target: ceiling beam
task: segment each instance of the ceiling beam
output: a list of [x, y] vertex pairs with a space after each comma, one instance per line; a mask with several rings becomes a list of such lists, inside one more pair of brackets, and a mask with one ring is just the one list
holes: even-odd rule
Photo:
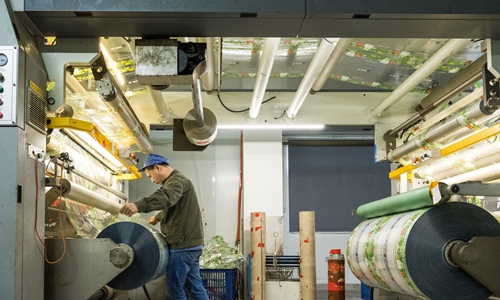
[[[184, 36], [199, 37], [226, 36], [271, 37], [319, 37], [332, 36], [342, 38], [487, 38], [500, 39], [500, 1], [492, 0], [484, 0], [479, 3], [475, 0], [421, 0], [417, 1], [405, 0], [372, 1], [360, 0], [343, 1], [321, 0], [274, 0], [235, 1], [229, 0], [212, 1], [196, 0], [189, 1], [179, 0], [138, 1], [130, 0], [112, 0], [83, 4], [78, 0], [24, 1], [24, 5], [14, 5], [18, 14], [31, 21], [32, 31], [48, 36], [70, 37], [125, 36], [143, 37], [147, 36], [166, 37]], [[15, 4], [23, 0], [10, 0]]]

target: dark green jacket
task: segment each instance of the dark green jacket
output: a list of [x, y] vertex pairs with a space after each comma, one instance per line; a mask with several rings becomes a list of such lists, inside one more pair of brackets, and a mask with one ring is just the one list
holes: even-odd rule
[[157, 221], [161, 221], [161, 231], [165, 234], [168, 245], [170, 249], [179, 249], [197, 246], [204, 244], [204, 237], [201, 213], [193, 183], [177, 170], [173, 170], [169, 177], [164, 180], [162, 187], [149, 196], [141, 199], [135, 203], [139, 211], [147, 213], [156, 210], [162, 210], [155, 217]]

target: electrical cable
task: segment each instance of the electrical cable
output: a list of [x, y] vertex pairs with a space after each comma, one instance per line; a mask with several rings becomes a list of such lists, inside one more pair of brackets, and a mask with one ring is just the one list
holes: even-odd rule
[[275, 120], [282, 118], [283, 118], [283, 117], [285, 114], [287, 110], [286, 109], [284, 110], [282, 115], [278, 117], [274, 117]]
[[[239, 113], [244, 112], [249, 110], [251, 108], [247, 108], [242, 110], [233, 110], [227, 107], [222, 101], [219, 92], [217, 95], [220, 102], [225, 109], [231, 112], [235, 113]], [[272, 96], [272, 97], [262, 102], [262, 104], [264, 104], [276, 98], [276, 96]]]
[[413, 133], [409, 133], [406, 138], [403, 142], [403, 144], [407, 144], [408, 141], [410, 137], [414, 135]]
[[[44, 250], [44, 257], [45, 261], [49, 264], [55, 264], [61, 261], [65, 255], [66, 251], [66, 241], [64, 238], [64, 234], [62, 226], [62, 199], [61, 201], [62, 195], [62, 184], [60, 185], [59, 198], [59, 220], [61, 235], [63, 242], [63, 252], [60, 258], [55, 261], [49, 261], [47, 254], [47, 249], [46, 245], [40, 236], [37, 228], [38, 216], [38, 201], [39, 203], [38, 191], [39, 187], [38, 182], [38, 158], [41, 153], [36, 154], [33, 150], [32, 154], [35, 158], [35, 185], [36, 189], [35, 198], [35, 218], [34, 227], [36, 235], [39, 240], [43, 246]], [[63, 172], [61, 172], [60, 179], [62, 181]], [[64, 161], [63, 164], [64, 167]], [[57, 178], [57, 173], [56, 176]]]
[[148, 300], [152, 300], [147, 289], [146, 285], [144, 285], [142, 286]]

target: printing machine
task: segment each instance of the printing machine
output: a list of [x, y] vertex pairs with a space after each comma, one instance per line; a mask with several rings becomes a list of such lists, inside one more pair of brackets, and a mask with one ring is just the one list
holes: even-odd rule
[[[107, 236], [79, 239], [74, 229], [65, 227], [63, 233], [76, 238], [66, 240], [67, 253], [70, 260], [58, 265], [45, 264], [43, 259], [44, 247], [41, 241], [47, 233], [57, 235], [58, 230], [45, 229], [47, 217], [56, 217], [59, 212], [51, 205], [54, 199], [63, 194], [91, 200], [90, 205], [115, 214], [122, 203], [127, 200], [125, 187], [98, 187], [117, 196], [114, 202], [77, 184], [57, 178], [63, 171], [90, 180], [97, 180], [70, 168], [71, 163], [86, 163], [56, 154], [52, 164], [56, 170], [46, 179], [46, 162], [51, 154], [46, 144], [52, 130], [62, 129], [81, 131], [95, 139], [126, 167], [118, 173], [110, 170], [110, 177], [121, 182], [138, 177], [136, 162], [127, 145], [116, 150], [106, 135], [90, 123], [74, 120], [64, 102], [65, 85], [74, 69], [90, 67], [99, 93], [109, 109], [121, 115], [120, 123], [134, 133], [134, 142], [142, 153], [151, 152], [146, 130], [107, 68], [99, 43], [100, 37], [139, 37], [136, 48], [161, 47], [164, 53], [168, 47], [190, 53], [185, 44], [171, 41], [170, 37], [318, 37], [335, 36], [341, 38], [446, 38], [485, 39], [489, 71], [482, 72], [492, 84], [486, 91], [482, 107], [485, 111], [498, 109], [498, 46], [500, 19], [500, 2], [491, 0], [481, 2], [443, 0], [436, 6], [436, 1], [422, 0], [417, 3], [406, 1], [367, 2], [360, 0], [332, 4], [327, 0], [283, 0], [270, 2], [263, 0], [241, 3], [226, 1], [211, 3], [204, 1], [156, 1], [139, 3], [135, 1], [99, 1], [55, 0], [51, 1], [5, 0], [0, 3], [0, 154], [6, 175], [0, 183], [0, 253], [0, 289], [3, 299], [65, 299], [76, 292], [84, 299], [120, 296], [120, 290], [138, 287], [110, 283], [141, 257], [130, 244], [117, 242]], [[141, 84], [148, 86], [148, 92], [154, 97], [157, 91], [172, 85], [192, 86], [193, 108], [180, 122], [179, 130], [195, 148], [207, 146], [215, 137], [217, 124], [223, 118], [202, 106], [199, 80], [207, 68], [202, 59], [190, 64], [186, 74], [175, 71], [160, 79], [148, 71], [137, 74]], [[377, 158], [390, 160], [401, 127], [377, 132], [381, 150]], [[57, 259], [62, 250], [61, 236], [45, 236], [49, 260]], [[153, 272], [145, 281], [159, 277], [165, 270], [156, 269], [154, 263], [146, 269]], [[153, 231], [147, 231], [156, 237], [160, 248], [157, 261], [164, 259], [161, 236]], [[124, 230], [119, 226], [140, 226], [147, 229], [147, 225], [106, 225], [107, 230]], [[429, 112], [425, 109], [404, 126], [409, 126]], [[458, 78], [454, 84], [466, 86], [471, 80]], [[108, 160], [94, 153], [101, 165], [111, 164]], [[57, 37], [57, 44], [48, 44], [46, 37]], [[394, 177], [407, 176], [405, 171], [396, 171]], [[164, 108], [157, 108], [161, 116], [170, 113]], [[453, 88], [446, 88], [450, 94], [458, 94]], [[48, 79], [55, 79], [55, 86], [51, 87]], [[477, 79], [477, 69], [470, 77]], [[75, 264], [81, 267], [75, 273]]]

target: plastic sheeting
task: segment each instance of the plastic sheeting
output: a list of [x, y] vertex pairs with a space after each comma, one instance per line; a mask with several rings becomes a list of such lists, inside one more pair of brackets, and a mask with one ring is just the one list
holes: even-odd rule
[[203, 252], [200, 258], [200, 267], [206, 269], [230, 269], [239, 268], [244, 261], [245, 260], [243, 256], [236, 248], [232, 247], [227, 243], [224, 240], [222, 236], [216, 236], [206, 243], [204, 247]]

